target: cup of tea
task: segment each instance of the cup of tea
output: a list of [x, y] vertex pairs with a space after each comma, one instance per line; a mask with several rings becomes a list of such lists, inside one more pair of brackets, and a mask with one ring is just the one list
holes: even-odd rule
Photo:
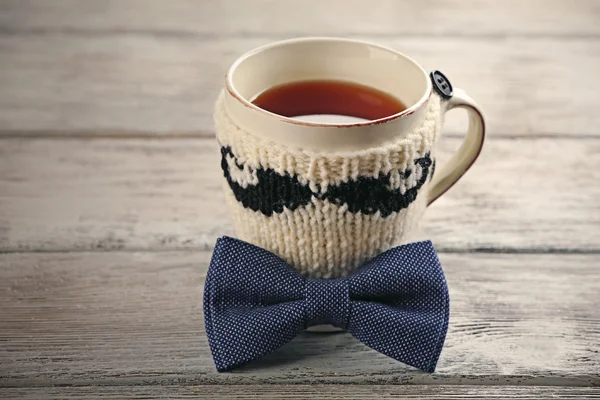
[[[395, 50], [362, 41], [333, 38], [301, 38], [273, 43], [250, 51], [236, 60], [227, 72], [225, 86], [217, 101], [214, 114], [217, 139], [220, 145], [225, 194], [238, 237], [277, 254], [307, 277], [329, 278], [347, 275], [373, 257], [393, 247], [409, 241], [426, 207], [443, 194], [467, 171], [479, 155], [485, 135], [484, 119], [479, 106], [463, 91], [454, 87], [440, 71], [427, 72], [411, 58]], [[457, 152], [443, 165], [436, 165], [436, 149], [445, 113], [454, 108], [465, 108], [470, 116], [466, 137]]]

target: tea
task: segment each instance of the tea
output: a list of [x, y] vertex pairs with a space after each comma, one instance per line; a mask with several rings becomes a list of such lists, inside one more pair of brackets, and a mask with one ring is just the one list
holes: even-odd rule
[[334, 80], [311, 80], [307, 81], [298, 81], [275, 86], [259, 94], [251, 103], [265, 110], [282, 116], [303, 119], [315, 122], [339, 122], [346, 123], [380, 119], [396, 114], [406, 109], [405, 105], [398, 99], [380, 90], [360, 84], [346, 81]]

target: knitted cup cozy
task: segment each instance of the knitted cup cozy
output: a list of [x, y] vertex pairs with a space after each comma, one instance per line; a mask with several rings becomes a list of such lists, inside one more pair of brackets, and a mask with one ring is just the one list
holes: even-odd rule
[[433, 92], [423, 121], [406, 135], [380, 146], [355, 152], [335, 153], [321, 153], [292, 147], [266, 140], [240, 129], [227, 115], [222, 94], [218, 99], [214, 115], [218, 142], [221, 146], [221, 160], [226, 198], [238, 237], [277, 254], [307, 277], [318, 278], [329, 278], [347, 275], [368, 260], [381, 253], [408, 240], [427, 204], [427, 189], [435, 169], [434, 148], [440, 132], [446, 102]]

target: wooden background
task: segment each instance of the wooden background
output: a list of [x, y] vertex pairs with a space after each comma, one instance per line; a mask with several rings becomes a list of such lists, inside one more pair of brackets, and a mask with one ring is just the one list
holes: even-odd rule
[[[594, 0], [410, 1], [382, 0], [217, 0], [187, 1], [113, 0], [0, 0], [0, 398], [166, 397], [253, 398], [365, 398], [600, 397], [600, 2]], [[487, 114], [488, 140], [478, 163], [456, 186], [428, 210], [421, 233], [434, 241], [446, 271], [452, 299], [450, 331], [436, 374], [424, 374], [370, 350], [345, 334], [304, 334], [275, 353], [232, 373], [216, 374], [203, 331], [201, 299], [207, 264], [216, 236], [233, 233], [223, 202], [210, 112], [228, 65], [243, 52], [271, 41], [305, 35], [329, 35], [364, 39], [388, 45], [413, 56], [428, 69], [440, 69], [478, 101]], [[450, 154], [459, 145], [467, 118], [459, 112], [449, 113], [441, 146], [443, 154]]]

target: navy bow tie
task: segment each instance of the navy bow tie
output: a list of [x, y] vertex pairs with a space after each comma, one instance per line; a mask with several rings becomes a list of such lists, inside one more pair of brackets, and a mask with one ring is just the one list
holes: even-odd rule
[[428, 372], [434, 372], [446, 336], [449, 314], [449, 299], [447, 287], [441, 266], [431, 242], [427, 241], [400, 246], [379, 255], [350, 276], [336, 279], [305, 279], [283, 260], [267, 250], [233, 238], [223, 237], [217, 241], [206, 280], [204, 296], [204, 312], [206, 332], [217, 370], [226, 371], [271, 352], [288, 342], [310, 325], [331, 324], [347, 331], [368, 346], [401, 362]]

